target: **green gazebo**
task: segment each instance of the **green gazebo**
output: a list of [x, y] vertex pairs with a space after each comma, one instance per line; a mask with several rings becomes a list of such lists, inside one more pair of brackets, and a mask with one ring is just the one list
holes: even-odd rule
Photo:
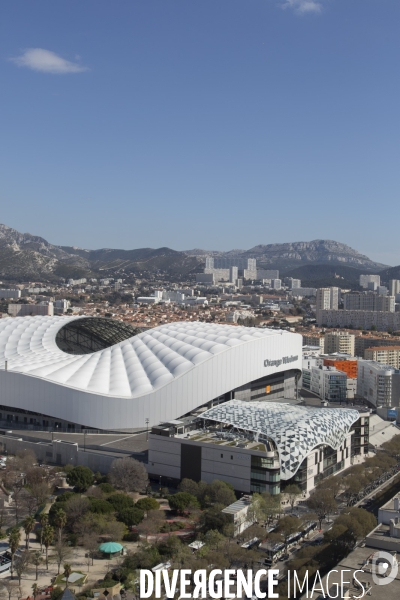
[[116, 542], [105, 542], [99, 546], [99, 550], [105, 554], [109, 554], [110, 558], [112, 554], [120, 553], [123, 549], [122, 545]]

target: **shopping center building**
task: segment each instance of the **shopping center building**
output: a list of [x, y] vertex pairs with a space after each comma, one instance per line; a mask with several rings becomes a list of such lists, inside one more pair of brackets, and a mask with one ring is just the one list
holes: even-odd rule
[[352, 438], [355, 433], [353, 426], [363, 427], [359, 411], [346, 408], [311, 408], [300, 406], [294, 402], [276, 402], [231, 400], [204, 411], [200, 409], [190, 417], [165, 423], [152, 428], [149, 438], [149, 450], [148, 473], [154, 477], [161, 477], [165, 485], [187, 478], [199, 481], [211, 482], [215, 479], [221, 479], [231, 484], [238, 493], [267, 492], [278, 495], [290, 483], [298, 484], [306, 497], [319, 481], [350, 466], [352, 458]]

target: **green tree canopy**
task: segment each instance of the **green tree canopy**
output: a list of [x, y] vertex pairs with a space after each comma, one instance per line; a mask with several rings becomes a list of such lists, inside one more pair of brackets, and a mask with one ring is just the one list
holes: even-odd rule
[[84, 492], [93, 484], [94, 480], [94, 476], [92, 471], [87, 467], [81, 466], [77, 466], [72, 468], [67, 475], [67, 483], [75, 488], [80, 492]]

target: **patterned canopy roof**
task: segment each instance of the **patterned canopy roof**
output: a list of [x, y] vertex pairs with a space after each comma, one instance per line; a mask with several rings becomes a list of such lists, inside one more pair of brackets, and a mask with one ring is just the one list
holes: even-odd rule
[[303, 461], [312, 450], [321, 444], [325, 444], [336, 450], [342, 445], [353, 423], [358, 420], [359, 414], [357, 410], [344, 408], [311, 408], [289, 404], [270, 402], [249, 402], [237, 400], [232, 400], [217, 406], [203, 413], [200, 418], [223, 423], [248, 431], [255, 433], [258, 439], [265, 436], [273, 440], [278, 450], [281, 469], [281, 479], [286, 480], [294, 476]]

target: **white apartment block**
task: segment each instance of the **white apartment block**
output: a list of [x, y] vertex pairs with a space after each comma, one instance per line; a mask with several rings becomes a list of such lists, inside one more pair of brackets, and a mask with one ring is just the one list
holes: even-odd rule
[[287, 280], [288, 286], [290, 290], [301, 288], [301, 280], [299, 279], [295, 279], [291, 277], [290, 276]]
[[400, 294], [400, 280], [390, 280], [389, 285], [389, 295], [391, 296], [395, 296], [399, 294]]
[[325, 354], [341, 353], [351, 355], [349, 356], [354, 356], [355, 352], [355, 336], [346, 332], [330, 332], [325, 334], [325, 348], [324, 350]]
[[339, 297], [339, 288], [335, 287], [331, 287], [327, 288], [321, 288], [317, 289], [316, 300], [316, 308], [317, 316], [319, 311], [324, 310], [332, 309], [334, 310], [338, 309]]
[[397, 369], [400, 369], [400, 345], [398, 346], [379, 346], [365, 349], [364, 354], [364, 359], [374, 361], [380, 364], [387, 365], [391, 366]]
[[380, 295], [373, 293], [349, 293], [343, 295], [344, 310], [355, 310], [378, 311], [382, 311], [395, 312], [395, 296], [390, 296]]
[[400, 371], [387, 365], [383, 365], [374, 361], [359, 359], [358, 367], [357, 386], [357, 394], [365, 399], [377, 407], [386, 407], [399, 406], [400, 402]]
[[280, 290], [282, 286], [281, 285], [281, 279], [271, 279], [271, 283], [270, 285], [271, 289], [278, 290]]
[[38, 315], [41, 316], [54, 316], [54, 307], [52, 302], [46, 302], [48, 303], [32, 304], [8, 304], [8, 314], [13, 317], [34, 316]]
[[0, 298], [7, 299], [17, 299], [21, 297], [21, 291], [18, 289], [0, 289]]
[[375, 284], [376, 287], [380, 286], [380, 276], [378, 275], [366, 274], [368, 275], [360, 275], [359, 280], [359, 285], [365, 289], [368, 289], [370, 283]]
[[370, 330], [373, 326], [378, 331], [386, 331], [391, 330], [395, 331], [400, 329], [400, 312], [367, 311], [357, 310], [320, 310], [317, 314], [317, 324], [321, 327], [335, 328], [339, 327], [353, 329], [361, 328], [365, 330]]

